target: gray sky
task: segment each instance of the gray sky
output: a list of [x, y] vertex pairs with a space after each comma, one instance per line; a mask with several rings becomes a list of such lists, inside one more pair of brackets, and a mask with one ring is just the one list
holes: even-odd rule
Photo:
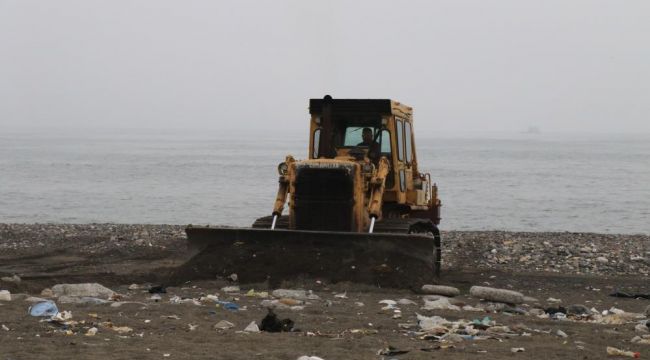
[[62, 0], [0, 0], [0, 128], [40, 127], [246, 129], [307, 128], [307, 98], [330, 94], [336, 97], [393, 98], [415, 107], [417, 131], [521, 131], [533, 125], [550, 132], [650, 132], [650, 0], [562, 0], [334, 1], [278, 0], [274, 1]]

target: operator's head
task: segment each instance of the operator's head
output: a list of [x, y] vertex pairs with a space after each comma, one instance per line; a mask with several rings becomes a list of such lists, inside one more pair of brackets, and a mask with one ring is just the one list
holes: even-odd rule
[[371, 128], [367, 128], [367, 127], [362, 130], [362, 139], [364, 143], [368, 144], [372, 143], [373, 139], [373, 132]]

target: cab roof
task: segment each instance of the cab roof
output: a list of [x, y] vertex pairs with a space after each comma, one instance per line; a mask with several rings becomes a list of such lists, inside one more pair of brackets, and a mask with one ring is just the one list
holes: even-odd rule
[[333, 112], [358, 113], [385, 115], [395, 115], [411, 119], [413, 108], [394, 100], [386, 99], [334, 99], [327, 96], [322, 99], [310, 99], [309, 109], [311, 114], [322, 114], [323, 105], [330, 104]]

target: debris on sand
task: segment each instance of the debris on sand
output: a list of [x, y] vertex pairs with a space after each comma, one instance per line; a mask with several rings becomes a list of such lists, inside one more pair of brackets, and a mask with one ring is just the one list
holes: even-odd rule
[[259, 327], [255, 321], [253, 321], [242, 331], [246, 332], [255, 333], [259, 333], [260, 331]]
[[21, 282], [21, 278], [17, 275], [13, 274], [15, 275], [8, 277], [10, 276], [2, 277], [0, 279], [1, 281], [11, 283], [20, 284]]
[[269, 308], [268, 310], [268, 314], [262, 319], [260, 329], [261, 331], [272, 332], [289, 332], [294, 330], [294, 322], [288, 318], [279, 320], [273, 310]]
[[620, 356], [636, 358], [640, 358], [640, 353], [638, 352], [627, 351], [623, 350], [613, 347], [608, 346], [606, 349], [608, 355], [611, 356]]
[[48, 300], [41, 302], [35, 304], [29, 308], [29, 314], [34, 317], [51, 317], [56, 315], [59, 311], [56, 305], [53, 301]]
[[12, 300], [11, 296], [11, 293], [7, 290], [0, 290], [0, 301], [10, 301]]
[[222, 320], [213, 326], [213, 329], [218, 330], [226, 330], [231, 328], [235, 326], [236, 325], [226, 320]]

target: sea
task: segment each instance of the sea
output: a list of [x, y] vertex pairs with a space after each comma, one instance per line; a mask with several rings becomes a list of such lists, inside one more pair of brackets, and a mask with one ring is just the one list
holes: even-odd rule
[[[277, 189], [277, 166], [289, 153], [298, 159], [307, 157], [306, 134], [260, 131], [122, 130], [13, 130], [0, 132], [0, 223], [110, 223], [199, 224], [248, 226], [258, 217], [270, 215]], [[441, 229], [447, 230], [560, 231], [635, 234], [650, 234], [650, 135], [517, 133], [477, 133], [415, 134], [420, 172], [429, 172], [439, 188], [439, 195], [443, 203]]]

